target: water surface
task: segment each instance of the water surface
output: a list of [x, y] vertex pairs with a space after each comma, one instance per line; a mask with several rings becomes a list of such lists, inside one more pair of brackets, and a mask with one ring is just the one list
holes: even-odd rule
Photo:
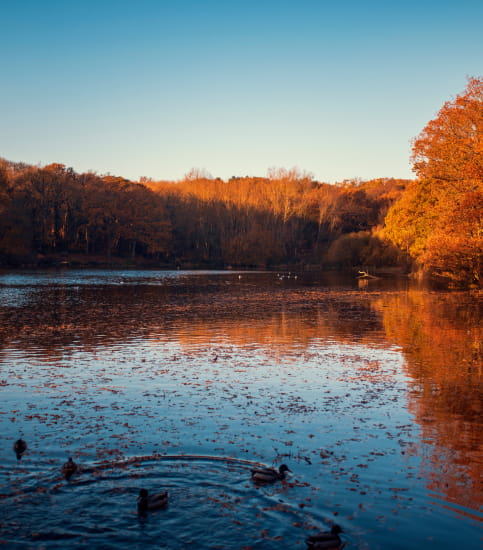
[[[0, 273], [0, 493], [1, 541], [13, 548], [148, 548], [247, 549], [304, 548], [307, 534], [341, 524], [347, 549], [480, 548], [482, 518], [482, 353], [481, 296], [475, 293], [433, 291], [413, 287], [405, 280], [358, 280], [335, 275], [252, 272], [64, 271]], [[286, 462], [292, 471], [287, 480], [268, 487], [255, 487], [249, 478], [252, 464], [278, 465]], [[135, 508], [139, 487], [170, 492], [169, 508], [140, 517]], [[69, 480], [62, 479], [60, 467], [71, 455], [82, 469]], [[29, 448], [18, 462], [11, 446], [22, 435]]]

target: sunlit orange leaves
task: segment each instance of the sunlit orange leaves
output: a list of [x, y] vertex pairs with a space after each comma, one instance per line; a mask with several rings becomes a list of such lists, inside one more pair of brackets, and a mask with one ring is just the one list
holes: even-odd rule
[[415, 170], [421, 178], [428, 178], [448, 183], [455, 181], [459, 189], [464, 181], [468, 188], [476, 189], [480, 187], [483, 176], [483, 78], [471, 78], [464, 93], [444, 104], [437, 117], [429, 123], [414, 142], [412, 158]]
[[412, 159], [419, 179], [408, 186], [400, 201], [396, 202], [388, 213], [384, 234], [394, 243], [408, 252], [425, 272], [460, 285], [480, 284], [483, 274], [483, 78], [471, 78], [465, 92], [443, 106], [436, 118], [429, 123], [414, 142]]

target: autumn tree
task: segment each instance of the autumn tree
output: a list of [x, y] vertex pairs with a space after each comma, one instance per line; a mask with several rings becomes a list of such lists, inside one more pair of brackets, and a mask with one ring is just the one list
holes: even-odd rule
[[1, 162], [0, 158], [0, 218], [8, 206], [9, 200], [9, 181], [6, 164]]
[[0, 158], [0, 253], [7, 257], [14, 254], [23, 255], [30, 252], [31, 237], [30, 231], [26, 232], [25, 227], [26, 223], [31, 228], [28, 217], [24, 215], [23, 208], [18, 208], [22, 201], [18, 193], [15, 193], [12, 184], [12, 178], [13, 172], [9, 162]]
[[398, 246], [406, 249], [425, 272], [435, 276], [440, 276], [461, 284], [478, 283], [482, 277], [483, 253], [483, 228], [481, 214], [481, 206], [483, 198], [483, 78], [471, 78], [465, 91], [453, 100], [445, 103], [434, 120], [430, 121], [414, 141], [412, 159], [418, 180], [409, 186], [401, 199], [390, 210], [386, 219], [385, 235]]
[[470, 78], [464, 93], [445, 103], [434, 120], [430, 121], [418, 137], [414, 140], [412, 158], [414, 169], [419, 177], [429, 179], [444, 185], [446, 192], [453, 192], [459, 195], [462, 190], [480, 190], [483, 177], [483, 78]]

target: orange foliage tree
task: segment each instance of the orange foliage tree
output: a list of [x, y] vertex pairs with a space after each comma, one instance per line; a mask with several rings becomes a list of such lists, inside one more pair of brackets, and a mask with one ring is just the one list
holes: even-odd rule
[[386, 218], [385, 236], [409, 253], [426, 273], [452, 280], [458, 284], [478, 283], [482, 280], [483, 258], [483, 221], [482, 217], [483, 189], [483, 78], [471, 78], [465, 91], [453, 100], [445, 103], [434, 120], [430, 121], [413, 143], [412, 162], [419, 179], [409, 185], [401, 199], [392, 206]]

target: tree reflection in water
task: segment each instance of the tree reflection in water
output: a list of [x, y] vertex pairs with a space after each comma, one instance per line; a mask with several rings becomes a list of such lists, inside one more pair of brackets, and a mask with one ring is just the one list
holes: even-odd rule
[[483, 339], [483, 330], [481, 322], [481, 301], [479, 296], [468, 293], [452, 293], [411, 291], [407, 293], [390, 295], [376, 301], [373, 307], [381, 313], [385, 333], [401, 347], [407, 361], [407, 371], [414, 383], [414, 389], [409, 394], [409, 408], [422, 429], [423, 439], [432, 442], [433, 448], [423, 464], [427, 474], [432, 480], [429, 488], [437, 495], [444, 495], [451, 502], [477, 510], [482, 504], [481, 467], [483, 459], [483, 352], [481, 346]]

